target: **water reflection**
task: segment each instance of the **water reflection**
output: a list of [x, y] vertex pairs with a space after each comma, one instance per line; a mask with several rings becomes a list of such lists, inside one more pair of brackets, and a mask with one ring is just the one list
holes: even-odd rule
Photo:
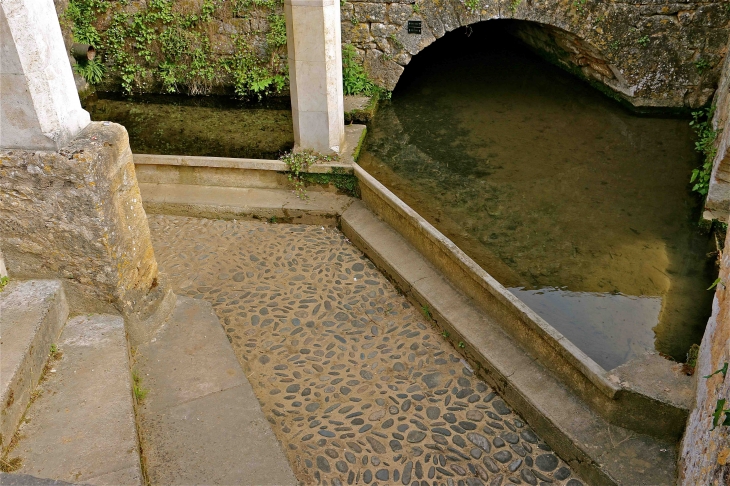
[[609, 368], [650, 347], [682, 360], [690, 344], [699, 341], [709, 313], [712, 293], [705, 290], [712, 280], [712, 264], [706, 257], [710, 239], [697, 232], [698, 202], [688, 191], [688, 174], [697, 161], [687, 120], [636, 116], [580, 81], [551, 66], [519, 46], [506, 34], [488, 26], [500, 23], [492, 21], [468, 37], [456, 31], [414, 57], [390, 102], [376, 116], [359, 163], [454, 241], [494, 277], [515, 292], [585, 352]]

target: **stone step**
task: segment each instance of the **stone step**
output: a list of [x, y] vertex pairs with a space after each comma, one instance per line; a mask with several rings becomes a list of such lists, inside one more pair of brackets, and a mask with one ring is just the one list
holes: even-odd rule
[[326, 192], [309, 192], [306, 199], [299, 198], [292, 190], [211, 186], [176, 184], [161, 184], [139, 183], [145, 210], [149, 213], [211, 218], [234, 219], [256, 218], [269, 220], [274, 219], [283, 222], [332, 225], [336, 224], [337, 218], [349, 205], [353, 199], [347, 196]]
[[499, 325], [498, 317], [486, 315], [475, 302], [453, 287], [450, 282], [396, 231], [378, 218], [361, 202], [354, 202], [341, 217], [342, 231], [387, 275], [443, 329], [444, 333], [475, 366], [477, 372], [505, 398], [556, 451], [567, 462], [590, 484], [611, 485], [662, 485], [675, 483], [677, 446], [673, 441], [659, 439], [610, 424], [595, 411]]
[[295, 485], [296, 480], [281, 447], [264, 416], [257, 399], [210, 304], [202, 300], [180, 297], [171, 316], [150, 341], [137, 347], [135, 370], [142, 379], [141, 387], [150, 390], [138, 408], [147, 475], [151, 483], [160, 485], [205, 484]]
[[37, 477], [77, 483], [101, 485], [142, 485], [144, 481], [141, 470], [129, 364], [129, 358], [123, 318], [111, 315], [76, 316], [67, 322], [58, 342], [60, 356], [49, 360], [50, 369], [38, 388], [38, 395], [29, 408], [19, 429], [20, 439], [12, 454], [22, 459], [22, 467], [16, 472]]
[[3, 451], [7, 448], [30, 401], [33, 389], [40, 378], [50, 352], [51, 345], [55, 343], [70, 311], [62, 285], [59, 281], [47, 280], [11, 281], [0, 294], [0, 367], [0, 398], [2, 405], [0, 428], [0, 441]]

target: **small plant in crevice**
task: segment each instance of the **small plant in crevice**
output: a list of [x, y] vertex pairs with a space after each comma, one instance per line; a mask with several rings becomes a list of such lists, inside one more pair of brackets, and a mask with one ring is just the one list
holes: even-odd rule
[[717, 370], [710, 374], [703, 377], [703, 378], [708, 379], [715, 375], [720, 374], [722, 374], [723, 379], [725, 379], [728, 371], [729, 362], [725, 362], [723, 366]]
[[702, 74], [711, 67], [711, 64], [709, 60], [705, 58], [701, 58], [694, 62], [695, 67], [697, 71], [700, 75]]
[[345, 95], [362, 95], [371, 96], [377, 93], [379, 89], [367, 76], [362, 65], [358, 61], [356, 48], [351, 44], [347, 43], [342, 45], [342, 62], [343, 84], [343, 91]]
[[149, 391], [149, 390], [142, 387], [142, 379], [137, 370], [132, 370], [133, 388], [133, 393], [135, 398], [138, 402], [142, 402], [146, 397]]
[[700, 347], [696, 344], [692, 344], [687, 353], [686, 362], [682, 365], [682, 370], [686, 375], [691, 376], [693, 375], [695, 370]]
[[1, 276], [3, 277], [0, 277], [0, 291], [2, 291], [9, 282], [9, 277], [5, 276]]
[[429, 320], [433, 320], [433, 319], [430, 308], [428, 306], [424, 305], [422, 306], [421, 307], [421, 311], [425, 318]]
[[420, 13], [420, 7], [418, 3], [413, 3], [412, 5], [412, 9], [413, 13], [418, 14]]
[[459, 341], [458, 346], [460, 349], [464, 349], [465, 347], [465, 343], [463, 341]]
[[[712, 424], [712, 431], [719, 425], [726, 426], [730, 426], [730, 409], [725, 409], [726, 399], [718, 399], [716, 403], [715, 411], [712, 415], [713, 419]], [[725, 415], [724, 420], [721, 420], [723, 415]]]
[[513, 16], [516, 12], [518, 8], [522, 3], [522, 0], [511, 0], [509, 4], [509, 10]]
[[306, 183], [305, 174], [309, 167], [319, 162], [331, 162], [339, 160], [339, 155], [326, 155], [320, 154], [311, 150], [304, 150], [300, 151], [290, 151], [281, 156], [280, 160], [286, 164], [288, 180], [292, 183], [296, 194], [300, 199], [308, 199], [305, 187]]
[[639, 37], [637, 40], [637, 44], [638, 44], [643, 47], [645, 47], [649, 44], [650, 40], [649, 36], [647, 35], [646, 35]]
[[473, 14], [478, 12], [481, 6], [482, 2], [482, 0], [464, 0], [464, 4], [468, 11]]
[[448, 338], [450, 337], [450, 333], [448, 331], [444, 330], [444, 332], [443, 330], [441, 334], [443, 338]]
[[712, 290], [716, 288], [718, 286], [716, 285], [720, 285], [724, 288], [725, 288], [725, 284], [722, 278], [720, 277], [719, 277], [711, 284], [712, 285], [705, 290]]
[[580, 15], [584, 14], [586, 9], [585, 8], [587, 0], [573, 0], [572, 6], [573, 6]]
[[717, 153], [717, 149], [715, 143], [719, 132], [712, 127], [712, 121], [715, 107], [712, 106], [706, 109], [692, 112], [693, 120], [689, 123], [695, 131], [697, 138], [695, 145], [695, 150], [703, 155], [703, 161], [700, 167], [692, 170], [690, 181], [693, 185], [692, 190], [703, 196], [707, 195], [709, 188], [709, 183], [714, 159]]

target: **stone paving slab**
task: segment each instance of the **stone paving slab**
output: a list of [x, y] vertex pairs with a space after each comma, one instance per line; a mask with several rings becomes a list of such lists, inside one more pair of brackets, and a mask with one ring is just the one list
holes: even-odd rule
[[111, 315], [78, 316], [68, 321], [60, 337], [58, 348], [63, 355], [60, 360], [54, 361], [45, 381], [40, 386], [40, 396], [32, 403], [20, 428], [21, 439], [12, 454], [22, 458], [22, 466], [18, 472], [44, 478], [100, 485], [140, 485], [144, 483], [141, 472], [127, 348], [123, 318]]
[[488, 385], [476, 378], [470, 368], [432, 326], [338, 230], [326, 227], [238, 221], [216, 221], [174, 216], [151, 215], [149, 219], [159, 265], [169, 276], [176, 292], [212, 303], [268, 420], [285, 449], [297, 479], [304, 484], [379, 484], [458, 485], [547, 484], [578, 486], [583, 484], [573, 472]]
[[7, 448], [31, 399], [31, 393], [40, 378], [48, 357], [51, 345], [56, 341], [68, 316], [69, 308], [61, 282], [52, 280], [12, 281], [0, 294], [0, 403], [2, 403], [2, 414], [0, 420], [0, 447]]
[[135, 368], [141, 379], [141, 386], [149, 391], [139, 409], [147, 475], [151, 483], [157, 485], [212, 484], [292, 485], [296, 482], [290, 467], [231, 348], [230, 344], [208, 301], [180, 296], [171, 317], [150, 342], [137, 347]]

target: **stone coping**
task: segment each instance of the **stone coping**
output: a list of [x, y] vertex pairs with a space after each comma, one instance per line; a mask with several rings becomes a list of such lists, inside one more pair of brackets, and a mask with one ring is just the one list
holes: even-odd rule
[[[133, 156], [135, 165], [160, 165], [190, 167], [225, 168], [247, 170], [256, 170], [285, 172], [288, 170], [287, 166], [284, 162], [277, 160], [257, 159], [210, 157], [177, 155], [135, 154]], [[313, 173], [327, 173], [336, 168], [343, 169], [352, 172], [352, 165], [347, 163], [333, 162], [335, 163], [319, 163], [309, 167], [308, 172]]]
[[[443, 272], [444, 259], [457, 266], [462, 273], [471, 282], [451, 278], [452, 282], [470, 297], [475, 298], [473, 289], [468, 288], [474, 284], [498, 299], [503, 304], [518, 315], [525, 324], [542, 339], [551, 343], [553, 349], [578, 369], [598, 388], [612, 399], [622, 387], [609, 380], [606, 370], [574, 345], [557, 330], [510, 292], [432, 225], [357, 164], [355, 164], [355, 173], [361, 184], [370, 190], [370, 194], [363, 194], [363, 199], [367, 204], [370, 195], [376, 196], [401, 215], [404, 222], [417, 228], [418, 233], [436, 246], [440, 251], [440, 255], [423, 254]], [[444, 271], [447, 276], [454, 276], [454, 271]], [[367, 205], [373, 209], [373, 204]], [[393, 226], [400, 231], [399, 226]]]

